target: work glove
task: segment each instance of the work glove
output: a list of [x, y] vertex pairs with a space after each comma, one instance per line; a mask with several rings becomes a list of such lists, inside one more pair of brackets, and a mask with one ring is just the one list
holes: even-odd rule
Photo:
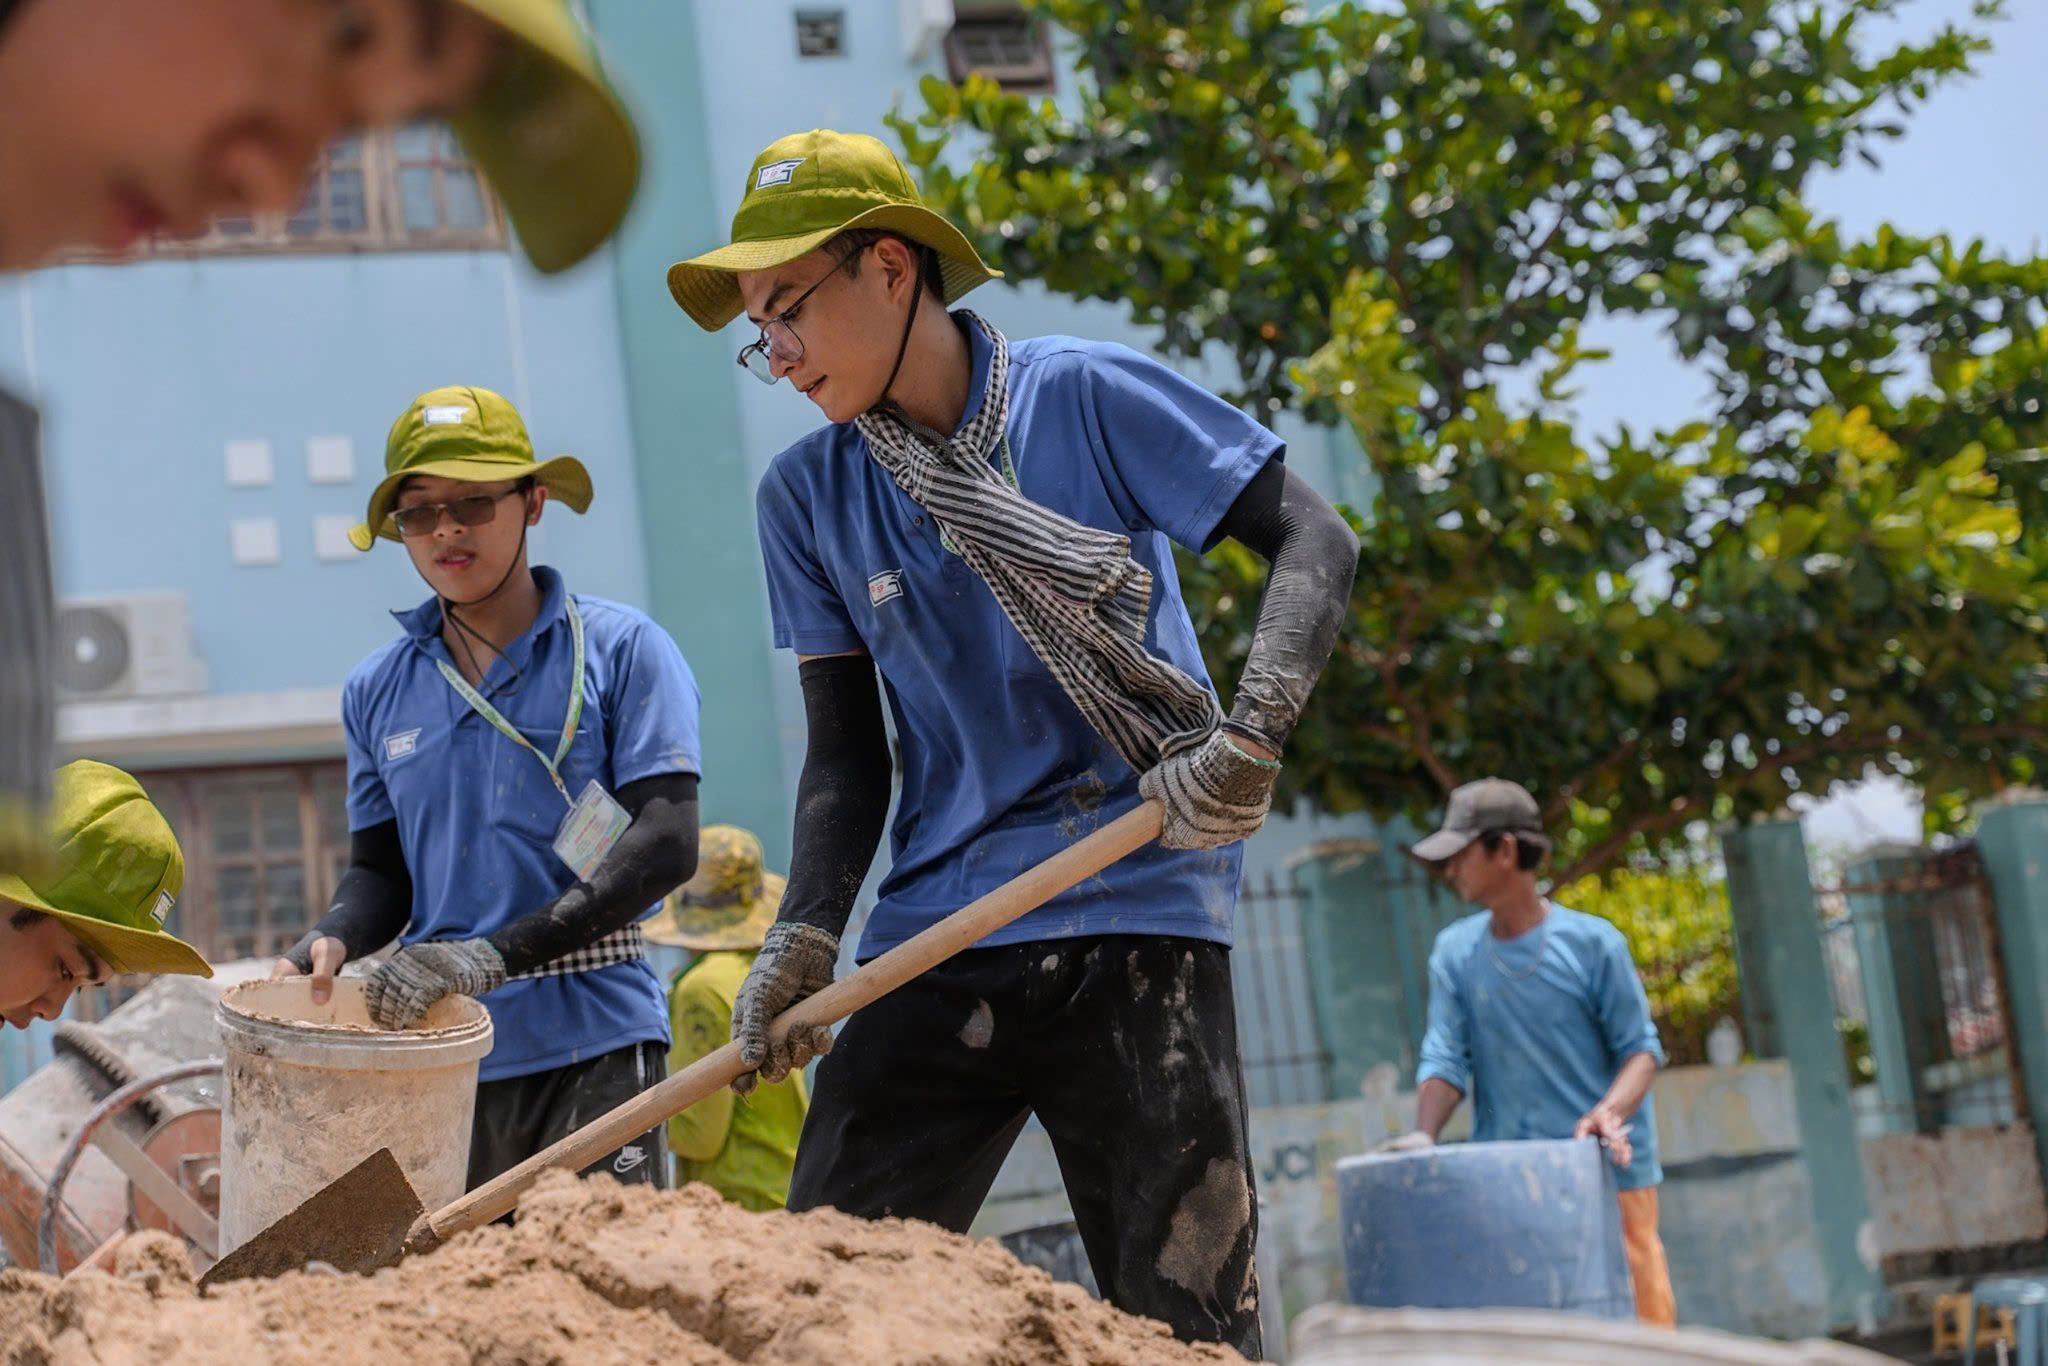
[[402, 948], [368, 978], [365, 998], [371, 1017], [381, 1028], [406, 1029], [418, 1022], [435, 1003], [449, 995], [481, 996], [503, 984], [506, 978], [504, 962], [498, 950], [486, 940], [480, 938], [457, 941], [427, 941]]
[[1241, 750], [1221, 728], [1170, 753], [1140, 778], [1140, 794], [1161, 803], [1165, 811], [1159, 844], [1172, 849], [1209, 849], [1241, 841], [1258, 830], [1270, 810], [1273, 786], [1281, 766], [1277, 760], [1259, 759]]
[[1425, 1131], [1415, 1130], [1396, 1137], [1390, 1138], [1380, 1143], [1372, 1150], [1376, 1153], [1390, 1154], [1424, 1150], [1435, 1146], [1435, 1139]]
[[828, 1024], [792, 1029], [784, 1040], [771, 1042], [768, 1025], [787, 1008], [831, 984], [840, 946], [837, 935], [800, 921], [776, 921], [766, 932], [763, 946], [735, 998], [732, 1033], [744, 1064], [753, 1070], [732, 1082], [734, 1092], [747, 1096], [759, 1081], [777, 1082], [831, 1048], [833, 1037]]

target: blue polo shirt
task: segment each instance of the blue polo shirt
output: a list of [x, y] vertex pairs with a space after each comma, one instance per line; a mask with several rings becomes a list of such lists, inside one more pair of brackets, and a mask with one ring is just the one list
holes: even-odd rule
[[[1494, 939], [1487, 911], [1462, 918], [1439, 932], [1430, 959], [1428, 1026], [1420, 1052], [1418, 1083], [1438, 1077], [1473, 1098], [1475, 1141], [1570, 1138], [1577, 1121], [1604, 1096], [1626, 1059], [1648, 1052], [1661, 1066], [1665, 1060], [1645, 992], [1622, 935], [1610, 922], [1551, 904], [1544, 923], [1509, 940]], [[1621, 1190], [1653, 1186], [1660, 1182], [1652, 1097], [1647, 1095], [1628, 1125], [1633, 1155], [1630, 1167], [1615, 1170]]]
[[[857, 952], [876, 956], [1137, 805], [1137, 777], [1065, 695], [970, 566], [942, 546], [935, 524], [873, 459], [854, 425], [835, 423], [776, 456], [759, 486], [757, 502], [775, 643], [805, 655], [865, 651], [877, 661], [901, 748], [901, 794], [891, 832], [893, 860]], [[1254, 473], [1285, 450], [1278, 436], [1170, 369], [1126, 347], [1054, 336], [1012, 343], [1008, 437], [1019, 489], [1029, 499], [1092, 526], [1130, 535], [1133, 555], [1155, 576], [1145, 646], [1199, 681], [1208, 682], [1172, 559], [1172, 543], [1205, 550], [1218, 538], [1217, 525]], [[1176, 852], [1152, 844], [987, 938], [989, 945], [1118, 933], [1184, 936], [1230, 944], [1242, 847]], [[992, 348], [971, 326], [972, 388], [963, 423], [980, 410]]]
[[[343, 694], [352, 830], [396, 819], [414, 890], [412, 916], [401, 942], [486, 937], [559, 896], [575, 879], [551, 847], [567, 807], [541, 763], [474, 712], [441, 675], [434, 661], [447, 659], [439, 602], [432, 599], [410, 611], [394, 613], [406, 635], [372, 653], [348, 676]], [[650, 775], [700, 772], [699, 689], [676, 644], [644, 614], [631, 607], [578, 594], [575, 599], [585, 627], [584, 709], [561, 773], [572, 795], [594, 777], [609, 792]], [[525, 1075], [577, 1062], [641, 1041], [670, 1041], [663, 987], [644, 961], [510, 983], [482, 998], [492, 1017], [495, 1039], [479, 1075], [485, 1081]], [[549, 567], [533, 569], [544, 598], [536, 622], [493, 663], [479, 691], [541, 752], [553, 756], [567, 712], [573, 654], [562, 578]]]

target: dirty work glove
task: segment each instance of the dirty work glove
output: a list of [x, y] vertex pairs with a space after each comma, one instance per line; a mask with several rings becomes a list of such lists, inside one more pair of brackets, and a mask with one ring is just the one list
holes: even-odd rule
[[1213, 848], [1243, 840], [1260, 828], [1270, 808], [1273, 786], [1281, 766], [1278, 761], [1259, 759], [1240, 749], [1220, 727], [1203, 738], [1173, 752], [1141, 777], [1139, 787], [1143, 797], [1160, 801], [1165, 810], [1160, 845], [1176, 849]]
[[1435, 1141], [1426, 1131], [1414, 1130], [1402, 1135], [1388, 1139], [1375, 1146], [1373, 1152], [1378, 1153], [1389, 1154], [1424, 1150], [1435, 1146]]
[[420, 942], [401, 949], [367, 979], [366, 1000], [372, 1020], [385, 1029], [406, 1029], [419, 1021], [435, 1003], [449, 995], [480, 996], [504, 984], [506, 973], [502, 955], [487, 940], [479, 939]]
[[732, 1034], [739, 1046], [742, 1062], [754, 1070], [732, 1082], [735, 1093], [749, 1095], [758, 1081], [778, 1082], [816, 1056], [830, 1051], [833, 1039], [828, 1024], [795, 1030], [781, 1043], [770, 1042], [769, 1025], [782, 1011], [831, 984], [840, 947], [838, 937], [818, 927], [797, 921], [777, 921], [767, 931], [762, 948], [735, 999]]

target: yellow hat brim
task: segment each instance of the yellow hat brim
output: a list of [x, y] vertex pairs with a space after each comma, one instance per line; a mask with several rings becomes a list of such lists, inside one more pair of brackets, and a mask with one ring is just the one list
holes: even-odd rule
[[461, 0], [514, 38], [519, 47], [475, 103], [450, 117], [451, 127], [492, 185], [530, 262], [542, 273], [555, 273], [578, 263], [604, 243], [622, 222], [640, 181], [641, 155], [633, 120], [592, 50], [590, 38], [563, 0]]
[[985, 264], [966, 237], [944, 217], [924, 207], [907, 204], [883, 204], [835, 225], [792, 237], [736, 242], [671, 266], [667, 278], [671, 294], [682, 309], [705, 331], [719, 331], [745, 311], [736, 277], [738, 273], [774, 269], [812, 252], [842, 233], [857, 229], [890, 230], [939, 253], [944, 302], [949, 305], [974, 288], [1002, 275]]
[[378, 537], [394, 541], [400, 540], [389, 519], [399, 489], [407, 478], [421, 474], [465, 482], [489, 483], [532, 476], [557, 500], [579, 514], [586, 512], [593, 498], [593, 485], [587, 469], [576, 457], [563, 455], [544, 461], [512, 462], [474, 458], [459, 458], [424, 462], [389, 474], [371, 493], [364, 521], [350, 530], [349, 539], [358, 551], [369, 551]]
[[195, 948], [165, 931], [136, 929], [68, 911], [52, 905], [16, 876], [0, 873], [0, 897], [59, 919], [114, 971], [133, 974], [176, 974], [212, 977], [212, 968]]

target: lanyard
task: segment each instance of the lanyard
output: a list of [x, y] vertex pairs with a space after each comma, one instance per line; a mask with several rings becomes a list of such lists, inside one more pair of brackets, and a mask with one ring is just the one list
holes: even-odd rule
[[474, 711], [510, 740], [529, 751], [546, 769], [557, 790], [573, 808], [574, 803], [559, 773], [559, 767], [569, 752], [583, 707], [585, 647], [583, 624], [573, 598], [565, 593], [564, 601], [573, 643], [572, 679], [568, 709], [559, 743], [552, 761], [538, 750], [514, 727], [446, 660], [436, 659], [437, 667], [450, 685]]

